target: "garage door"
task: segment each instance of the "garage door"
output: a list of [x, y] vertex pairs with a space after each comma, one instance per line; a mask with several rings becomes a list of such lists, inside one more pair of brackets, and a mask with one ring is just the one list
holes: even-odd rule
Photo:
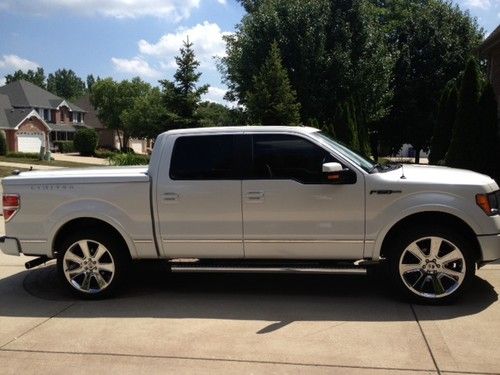
[[43, 134], [18, 134], [18, 151], [21, 152], [39, 153], [41, 147], [43, 143]]

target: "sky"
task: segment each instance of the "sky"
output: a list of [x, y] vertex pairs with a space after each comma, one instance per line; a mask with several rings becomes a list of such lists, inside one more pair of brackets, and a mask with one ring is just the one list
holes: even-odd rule
[[[202, 74], [200, 84], [210, 84], [210, 90], [203, 99], [222, 103], [226, 88], [216, 67], [216, 57], [223, 57], [225, 53], [224, 35], [232, 34], [244, 14], [243, 8], [234, 0], [0, 0], [0, 85], [4, 85], [4, 76], [19, 69], [25, 70], [43, 67], [46, 75], [62, 68], [71, 69], [84, 80], [88, 74], [120, 80], [138, 76], [156, 86], [159, 79], [172, 79], [176, 67], [174, 59], [187, 35], [193, 43]], [[500, 0], [454, 0], [462, 9], [467, 10], [474, 16], [487, 35], [500, 24]]]

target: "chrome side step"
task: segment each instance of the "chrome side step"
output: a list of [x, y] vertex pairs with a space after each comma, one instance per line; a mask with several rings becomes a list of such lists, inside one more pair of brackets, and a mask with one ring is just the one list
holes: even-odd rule
[[278, 273], [301, 274], [337, 274], [341, 275], [358, 274], [366, 274], [366, 268], [356, 267], [341, 267], [337, 268], [317, 267], [318, 268], [310, 267], [256, 267], [240, 266], [242, 267], [234, 266], [208, 266], [198, 265], [200, 266], [185, 265], [181, 266], [172, 264], [171, 269], [172, 272], [196, 273], [204, 273]]

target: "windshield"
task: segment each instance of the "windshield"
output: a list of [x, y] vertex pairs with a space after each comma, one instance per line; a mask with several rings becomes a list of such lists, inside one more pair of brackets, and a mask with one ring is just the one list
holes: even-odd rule
[[371, 172], [377, 164], [372, 160], [361, 155], [335, 140], [327, 132], [319, 131], [311, 134], [314, 136], [316, 136], [324, 141], [325, 141], [348, 159], [360, 167], [367, 172]]

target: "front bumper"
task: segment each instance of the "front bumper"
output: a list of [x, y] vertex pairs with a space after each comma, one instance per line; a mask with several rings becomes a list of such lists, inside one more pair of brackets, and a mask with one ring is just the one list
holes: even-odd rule
[[477, 237], [481, 248], [482, 257], [481, 262], [490, 262], [495, 260], [500, 259], [500, 232], [499, 234], [489, 235], [481, 235]]
[[0, 237], [0, 249], [4, 254], [9, 255], [19, 256], [20, 255], [22, 251], [20, 243], [18, 239], [13, 237], [12, 237], [2, 236], [4, 237]]

